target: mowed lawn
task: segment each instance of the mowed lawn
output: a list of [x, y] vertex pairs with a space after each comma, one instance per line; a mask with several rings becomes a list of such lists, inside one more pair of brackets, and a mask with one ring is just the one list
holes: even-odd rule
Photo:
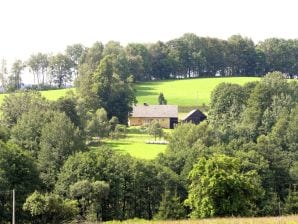
[[[147, 144], [145, 143], [149, 140], [154, 140], [154, 137], [149, 135], [145, 132], [141, 132], [139, 128], [131, 127], [128, 130], [127, 136], [126, 138], [116, 139], [106, 139], [102, 141], [106, 144], [106, 145], [119, 152], [123, 153], [127, 153], [136, 158], [150, 160], [156, 158], [156, 156], [160, 153], [164, 152], [167, 146], [168, 145], [160, 144]], [[96, 149], [96, 147], [92, 147], [90, 148]], [[167, 130], [167, 132], [169, 131], [171, 130]], [[159, 140], [158, 137], [157, 140]]]
[[210, 98], [212, 90], [219, 84], [223, 82], [232, 83], [243, 85], [248, 82], [257, 81], [261, 79], [257, 77], [217, 77], [215, 78], [202, 78], [190, 79], [176, 80], [158, 81], [138, 83], [135, 87], [137, 96], [138, 104], [148, 103], [149, 104], [157, 104], [158, 95], [162, 92], [167, 100], [168, 104], [183, 106], [196, 106], [206, 104], [207, 106], [210, 102]]
[[[272, 217], [248, 218], [220, 218], [204, 219], [192, 220], [162, 221], [148, 221], [137, 219], [125, 221], [114, 221], [104, 222], [107, 224], [297, 224], [298, 222], [298, 215], [294, 215], [290, 216]], [[85, 223], [88, 224], [93, 224], [91, 223]]]

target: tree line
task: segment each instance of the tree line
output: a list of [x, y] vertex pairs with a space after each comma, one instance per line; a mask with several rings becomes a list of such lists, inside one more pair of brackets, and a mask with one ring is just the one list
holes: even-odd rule
[[100, 42], [96, 42], [90, 47], [86, 47], [81, 44], [75, 44], [67, 46], [64, 52], [56, 54], [40, 53], [33, 54], [25, 61], [17, 60], [13, 63], [9, 73], [4, 59], [1, 64], [0, 79], [3, 88], [7, 91], [12, 91], [21, 88], [21, 75], [26, 66], [33, 76], [35, 85], [30, 88], [49, 88], [53, 86], [61, 88], [77, 78], [78, 76], [85, 75], [86, 70], [85, 65], [89, 64], [91, 70], [96, 68], [102, 59], [108, 55], [112, 57], [117, 67], [119, 74], [128, 74], [132, 75], [134, 81], [158, 80], [174, 78], [205, 77], [209, 77], [217, 75], [226, 76], [262, 76], [268, 72], [279, 71], [285, 73], [290, 77], [297, 76], [298, 72], [298, 43], [297, 39], [287, 39], [270, 38], [255, 44], [251, 39], [238, 35], [234, 35], [226, 40], [216, 38], [204, 37], [199, 37], [191, 33], [187, 33], [181, 37], [165, 42], [159, 41], [151, 44], [135, 43], [131, 43], [126, 46], [121, 46], [119, 42], [111, 41], [104, 45]]
[[[92, 137], [114, 136], [122, 128], [113, 111], [118, 100], [128, 102], [127, 109], [131, 103], [130, 97], [121, 99], [114, 88], [119, 89], [124, 84], [126, 90], [130, 84], [115, 73], [116, 68], [112, 57], [107, 56], [93, 73], [87, 73], [91, 79], [91, 85], [81, 85], [81, 94], [88, 90], [91, 98], [81, 95], [71, 93], [55, 102], [48, 101], [37, 92], [14, 93], [6, 96], [1, 106], [2, 116], [0, 128], [0, 224], [10, 221], [12, 207], [10, 189], [16, 189], [17, 221], [23, 223], [61, 223], [72, 220], [83, 221], [104, 221], [116, 219], [123, 220], [132, 218], [157, 219], [170, 219], [236, 216], [262, 216], [288, 214], [297, 214], [298, 193], [296, 188], [298, 181], [297, 145], [298, 117], [298, 81], [287, 82], [281, 72], [271, 72], [260, 81], [243, 85], [222, 83], [215, 88], [212, 94], [208, 120], [197, 125], [191, 124], [179, 124], [168, 137], [169, 144], [167, 150], [152, 161], [140, 160], [108, 148], [104, 145], [96, 149], [92, 148]], [[122, 122], [128, 118], [123, 117]]]

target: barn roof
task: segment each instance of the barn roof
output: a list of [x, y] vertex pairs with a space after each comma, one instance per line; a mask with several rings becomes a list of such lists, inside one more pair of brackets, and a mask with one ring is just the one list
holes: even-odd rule
[[194, 115], [195, 116], [201, 116], [206, 118], [206, 115], [201, 112], [200, 110], [196, 109], [195, 109], [191, 111], [182, 119], [184, 121], [188, 119], [192, 116]]
[[164, 117], [169, 118], [167, 117], [177, 118], [178, 116], [178, 106], [176, 105], [140, 105], [138, 106], [134, 106], [133, 109], [131, 116], [132, 117], [156, 117], [154, 118], [160, 117]]

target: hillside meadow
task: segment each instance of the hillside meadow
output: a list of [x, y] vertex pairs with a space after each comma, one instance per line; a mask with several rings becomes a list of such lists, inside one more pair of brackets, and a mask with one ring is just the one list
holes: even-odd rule
[[136, 86], [136, 89], [138, 104], [148, 103], [149, 104], [157, 104], [158, 95], [162, 92], [167, 100], [168, 104], [178, 105], [183, 107], [188, 106], [192, 107], [205, 104], [208, 105], [210, 102], [210, 98], [212, 90], [219, 84], [225, 82], [230, 83], [234, 83], [238, 84], [243, 85], [248, 82], [257, 81], [261, 78], [253, 77], [220, 77], [218, 78], [199, 78], [193, 79], [173, 80], [159, 81], [138, 83]]
[[[257, 77], [220, 77], [218, 78], [199, 78], [193, 79], [173, 80], [157, 81], [147, 82], [143, 82], [135, 84], [136, 93], [136, 97], [139, 105], [145, 103], [152, 104], [157, 104], [158, 95], [162, 92], [167, 100], [169, 104], [178, 105], [181, 107], [194, 107], [205, 104], [208, 105], [210, 102], [210, 98], [212, 90], [219, 84], [223, 82], [232, 83], [243, 85], [248, 82], [261, 80]], [[59, 89], [55, 90], [40, 91], [43, 96], [50, 100], [56, 100], [60, 97], [64, 96], [66, 92], [73, 89]], [[2, 102], [6, 94], [0, 94], [0, 104]]]

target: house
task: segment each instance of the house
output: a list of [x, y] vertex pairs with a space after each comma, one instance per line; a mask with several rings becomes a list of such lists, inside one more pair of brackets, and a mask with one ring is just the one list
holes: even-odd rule
[[185, 123], [192, 122], [190, 123], [198, 124], [202, 121], [206, 119], [208, 117], [200, 111], [201, 110], [195, 109], [191, 111], [183, 118], [182, 122]]
[[146, 125], [150, 124], [153, 120], [158, 121], [163, 128], [174, 128], [174, 125], [178, 123], [178, 106], [176, 105], [150, 105], [144, 104], [146, 105], [142, 105], [134, 106], [128, 122], [129, 126], [137, 126]]

